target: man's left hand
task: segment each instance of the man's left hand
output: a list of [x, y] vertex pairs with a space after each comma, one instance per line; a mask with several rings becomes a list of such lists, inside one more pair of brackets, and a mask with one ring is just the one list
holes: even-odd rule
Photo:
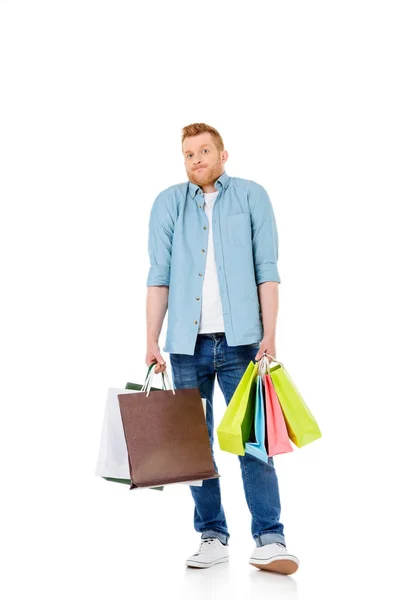
[[[260, 347], [255, 357], [255, 361], [258, 361], [262, 356], [264, 352], [269, 353], [267, 354], [274, 356], [272, 357], [276, 358], [276, 349], [275, 338], [268, 337], [264, 337], [261, 341], [260, 343]], [[269, 357], [267, 357], [270, 363], [272, 359]]]

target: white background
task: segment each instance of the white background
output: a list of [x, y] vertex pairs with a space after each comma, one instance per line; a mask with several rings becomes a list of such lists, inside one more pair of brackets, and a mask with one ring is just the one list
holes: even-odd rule
[[[3, 0], [0, 5], [1, 385], [2, 576], [7, 598], [107, 598], [140, 597], [214, 598], [222, 596], [311, 599], [398, 594], [396, 574], [399, 532], [397, 482], [398, 477], [399, 247], [399, 23], [397, 2], [267, 2], [177, 2]], [[321, 426], [323, 439], [276, 459], [287, 545], [300, 559], [300, 568], [292, 578], [264, 573], [247, 564], [253, 543], [237, 457], [215, 449], [230, 534], [231, 563], [204, 570], [186, 569], [183, 561], [198, 548], [199, 536], [193, 529], [193, 503], [187, 486], [134, 491], [94, 476], [107, 388], [144, 381], [146, 342], [145, 315], [148, 217], [152, 203], [161, 189], [187, 180], [180, 148], [181, 128], [201, 120], [219, 129], [229, 153], [226, 173], [260, 182], [270, 194], [279, 232], [280, 303], [277, 330], [277, 355], [284, 363]], [[216, 382], [215, 422], [223, 416], [224, 400]], [[164, 346], [166, 320], [159, 341]]]

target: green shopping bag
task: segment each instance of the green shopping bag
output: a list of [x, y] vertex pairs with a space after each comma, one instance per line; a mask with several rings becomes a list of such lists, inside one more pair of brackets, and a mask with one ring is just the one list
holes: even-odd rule
[[322, 436], [320, 429], [316, 421], [290, 376], [287, 370], [282, 363], [278, 361], [271, 355], [267, 354], [277, 365], [270, 367], [270, 375], [283, 412], [289, 437], [296, 446], [300, 448]]
[[220, 448], [225, 451], [240, 455], [245, 455], [245, 443], [248, 442], [254, 418], [256, 387], [256, 380], [258, 373], [258, 365], [251, 360], [239, 383], [229, 403], [221, 421], [217, 429], [217, 434]]

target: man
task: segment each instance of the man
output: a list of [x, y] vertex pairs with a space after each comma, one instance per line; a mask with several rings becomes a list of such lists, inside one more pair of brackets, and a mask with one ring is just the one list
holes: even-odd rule
[[[188, 181], [164, 189], [155, 200], [150, 213], [148, 250], [151, 264], [147, 280], [148, 292], [146, 304], [147, 332], [146, 365], [156, 362], [155, 373], [164, 372], [166, 365], [157, 342], [168, 306], [168, 326], [164, 351], [169, 352], [174, 386], [178, 389], [198, 387], [202, 397], [206, 399], [206, 419], [211, 446], [213, 448], [213, 402], [215, 375], [227, 405], [251, 359], [258, 361], [265, 351], [275, 357], [275, 336], [278, 305], [278, 235], [272, 206], [265, 188], [255, 182], [228, 175], [224, 170], [228, 155], [219, 132], [205, 123], [193, 123], [182, 130], [182, 149]], [[249, 563], [261, 569], [290, 575], [297, 570], [299, 562], [295, 556], [288, 554], [280, 516], [280, 501], [277, 477], [272, 456], [266, 463], [248, 454], [239, 457], [246, 500], [252, 517], [251, 532], [256, 544]], [[187, 559], [186, 566], [208, 567], [228, 560], [228, 526], [221, 500], [220, 482], [217, 478], [203, 481], [202, 486], [190, 486], [195, 505], [194, 528], [202, 534], [199, 551]]]

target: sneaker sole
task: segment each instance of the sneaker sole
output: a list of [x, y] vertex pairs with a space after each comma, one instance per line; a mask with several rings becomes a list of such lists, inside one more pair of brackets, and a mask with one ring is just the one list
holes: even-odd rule
[[197, 562], [193, 560], [187, 560], [186, 562], [186, 566], [190, 567], [201, 568], [205, 568], [213, 566], [217, 564], [224, 563], [228, 561], [229, 560], [229, 556], [227, 557], [223, 557], [214, 561], [210, 563], [207, 563]]
[[293, 556], [289, 555], [285, 558], [277, 558], [273, 557], [269, 559], [265, 560], [253, 558], [250, 558], [249, 562], [251, 565], [263, 570], [274, 572], [287, 575], [291, 575], [297, 571], [299, 564], [298, 560]]

